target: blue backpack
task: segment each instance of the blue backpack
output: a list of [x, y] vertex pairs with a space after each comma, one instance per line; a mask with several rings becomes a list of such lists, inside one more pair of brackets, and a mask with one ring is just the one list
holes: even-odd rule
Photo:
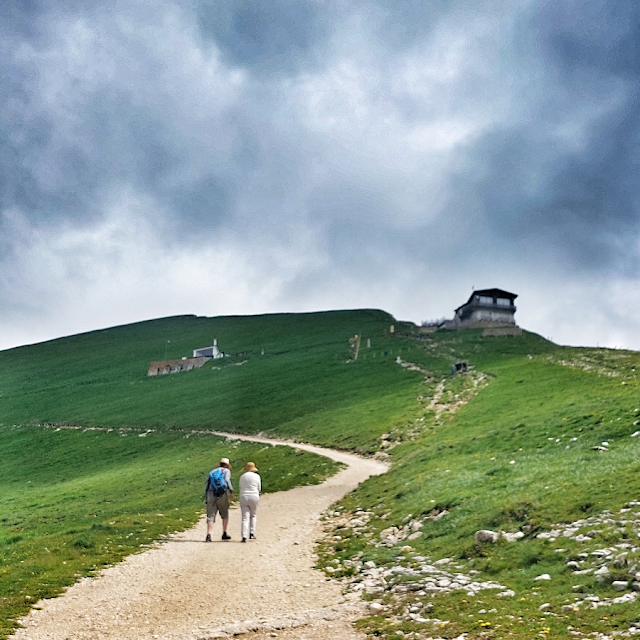
[[227, 490], [227, 485], [226, 481], [222, 472], [222, 468], [218, 467], [209, 473], [209, 485], [210, 489], [217, 498], [225, 494]]

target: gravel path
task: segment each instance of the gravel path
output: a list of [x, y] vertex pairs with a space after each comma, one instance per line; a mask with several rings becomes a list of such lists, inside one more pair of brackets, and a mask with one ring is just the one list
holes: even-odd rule
[[21, 621], [24, 627], [11, 636], [17, 640], [62, 640], [131, 639], [198, 640], [251, 633], [253, 640], [276, 637], [286, 640], [323, 640], [332, 637], [348, 640], [363, 639], [364, 635], [353, 630], [349, 622], [362, 611], [357, 602], [346, 601], [337, 582], [325, 579], [324, 573], [314, 569], [314, 543], [321, 535], [319, 516], [328, 507], [370, 476], [384, 473], [388, 468], [380, 462], [329, 449], [242, 435], [241, 439], [274, 444], [285, 444], [326, 456], [350, 466], [320, 485], [299, 487], [289, 491], [262, 496], [258, 517], [257, 540], [240, 543], [240, 508], [231, 509], [229, 531], [232, 541], [220, 541], [221, 525], [216, 523], [214, 543], [204, 544], [206, 522], [204, 518], [194, 527], [142, 553], [128, 557], [122, 563], [106, 569], [97, 577], [83, 579], [57, 598], [39, 602], [40, 610], [34, 609]]

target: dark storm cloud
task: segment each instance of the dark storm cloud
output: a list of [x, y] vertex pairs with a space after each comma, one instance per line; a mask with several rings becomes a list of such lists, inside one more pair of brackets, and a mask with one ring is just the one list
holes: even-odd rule
[[233, 63], [244, 65], [258, 65], [263, 69], [281, 72], [298, 68], [309, 54], [315, 44], [325, 36], [327, 31], [326, 13], [319, 3], [308, 0], [242, 0], [222, 3], [211, 0], [207, 0], [196, 7], [198, 24], [203, 36], [220, 47]]
[[[543, 263], [549, 283], [570, 277], [577, 286], [597, 275], [624, 279], [638, 274], [638, 195], [640, 9], [632, 2], [455, 1], [269, 0], [179, 3], [6, 1], [0, 9], [0, 272], [0, 297], [22, 309], [31, 291], [56, 297], [41, 270], [48, 268], [53, 282], [111, 287], [111, 272], [131, 273], [137, 254], [142, 264], [189, 249], [212, 251], [190, 266], [190, 281], [217, 267], [211, 281], [218, 281], [237, 264], [248, 300], [264, 289], [274, 291], [271, 300], [292, 307], [318, 303], [306, 293], [332, 283], [377, 282], [393, 291], [397, 273], [409, 291], [429, 273], [430, 283], [446, 278], [449, 288], [469, 285], [470, 272], [477, 286], [509, 286], [508, 277], [525, 279]], [[140, 291], [151, 281], [175, 278], [170, 273], [141, 275]], [[328, 296], [326, 305], [355, 306]], [[262, 288], [255, 275], [272, 280]]]
[[[468, 170], [456, 178], [469, 202], [475, 201], [486, 214], [492, 237], [513, 243], [530, 242], [538, 246], [540, 256], [550, 248], [569, 267], [588, 271], [605, 269], [629, 275], [638, 275], [637, 239], [640, 232], [638, 158], [640, 95], [637, 84], [640, 67], [640, 12], [634, 3], [565, 3], [543, 3], [533, 17], [519, 26], [515, 39], [523, 56], [533, 50], [540, 53], [545, 72], [535, 103], [523, 106], [528, 118], [524, 122], [490, 131], [472, 150]], [[475, 185], [476, 197], [464, 189], [464, 184]], [[563, 127], [573, 135], [568, 136], [559, 132]]]

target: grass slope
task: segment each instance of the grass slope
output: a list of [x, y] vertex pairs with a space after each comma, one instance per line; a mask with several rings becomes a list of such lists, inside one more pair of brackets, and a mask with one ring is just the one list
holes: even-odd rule
[[135, 433], [123, 431], [86, 431], [66, 429], [23, 427], [2, 427], [0, 431], [0, 590], [0, 637], [5, 637], [16, 627], [16, 620], [40, 599], [57, 595], [80, 576], [93, 574], [96, 569], [117, 562], [169, 533], [187, 528], [196, 522], [202, 512], [203, 483], [207, 472], [224, 455], [229, 457], [233, 466], [232, 479], [236, 484], [243, 464], [248, 460], [254, 461], [260, 470], [265, 490], [271, 492], [319, 482], [337, 468], [330, 460], [286, 447], [274, 447], [236, 441], [231, 444], [224, 439], [202, 434], [154, 433]]
[[[202, 318], [188, 316], [152, 321], [84, 334], [0, 353], [0, 421], [4, 424], [65, 424], [167, 428], [212, 428], [242, 432], [275, 432], [351, 448], [365, 447], [377, 429], [378, 435], [401, 408], [393, 400], [407, 378], [383, 354], [392, 317], [382, 311], [347, 311], [315, 314], [288, 314], [247, 317]], [[149, 362], [163, 358], [166, 346], [169, 359], [190, 356], [193, 348], [210, 344], [215, 336], [229, 357], [188, 373], [148, 378], [146, 374]], [[348, 339], [356, 333], [372, 338], [379, 357], [356, 369], [344, 365], [349, 355]], [[334, 416], [341, 418], [343, 410], [354, 414], [377, 413], [375, 424], [341, 435]], [[322, 414], [318, 422], [306, 418]]]
[[[417, 552], [433, 559], [452, 558], [464, 570], [472, 570], [517, 592], [515, 598], [496, 597], [496, 591], [486, 591], [471, 599], [462, 590], [435, 598], [429, 596], [385, 597], [396, 620], [373, 619], [367, 629], [377, 635], [391, 637], [398, 628], [408, 633], [434, 625], [416, 624], [406, 617], [407, 607], [429, 605], [429, 618], [448, 622], [437, 634], [451, 639], [466, 631], [471, 637], [526, 638], [538, 635], [560, 638], [582, 633], [625, 631], [638, 619], [635, 603], [620, 603], [597, 609], [561, 611], [588, 593], [604, 601], [622, 595], [611, 587], [613, 579], [631, 581], [640, 560], [638, 524], [598, 527], [593, 542], [579, 542], [563, 536], [558, 540], [537, 539], [537, 534], [552, 529], [556, 523], [569, 523], [608, 511], [618, 512], [640, 497], [640, 442], [633, 436], [640, 422], [640, 407], [636, 369], [640, 364], [638, 353], [556, 347], [531, 334], [521, 338], [484, 338], [478, 330], [427, 338], [422, 364], [428, 367], [431, 355], [451, 354], [457, 359], [466, 358], [475, 368], [471, 374], [427, 381], [413, 420], [389, 430], [394, 468], [391, 473], [370, 480], [343, 502], [349, 513], [361, 508], [375, 513], [366, 528], [342, 525], [338, 532], [341, 540], [325, 547], [324, 564], [345, 559], [377, 562], [377, 566], [397, 566], [402, 542], [391, 547], [379, 546], [378, 533], [390, 526], [402, 527], [408, 516], [426, 521], [420, 538], [409, 543]], [[611, 574], [600, 583], [594, 574], [576, 575], [566, 562], [581, 562], [580, 570], [591, 566], [578, 554], [606, 548], [628, 553], [620, 566], [609, 563]], [[526, 534], [516, 543], [477, 544], [473, 534], [480, 529]], [[451, 413], [479, 370], [487, 374], [480, 392]], [[440, 416], [427, 406], [441, 383], [443, 389]], [[401, 561], [406, 567], [417, 566], [409, 553]], [[533, 580], [544, 572], [552, 575], [550, 582]], [[431, 522], [427, 516], [447, 511], [443, 518]], [[577, 530], [584, 535], [594, 528], [592, 523]], [[605, 453], [592, 449], [608, 442]]]
[[[354, 311], [229, 318], [178, 317], [110, 329], [0, 353], [0, 420], [12, 435], [9, 425], [71, 424], [158, 429], [153, 438], [167, 438], [167, 453], [184, 440], [179, 430], [215, 428], [244, 432], [266, 432], [391, 457], [394, 466], [388, 474], [371, 479], [343, 501], [338, 532], [322, 546], [322, 566], [335, 568], [327, 573], [350, 581], [363, 561], [374, 561], [379, 568], [419, 566], [420, 558], [450, 558], [461, 567], [516, 591], [517, 597], [499, 598], [490, 589], [473, 598], [460, 591], [434, 597], [409, 588], [404, 596], [387, 589], [380, 595], [389, 607], [384, 617], [365, 620], [365, 628], [374, 635], [392, 637], [398, 629], [407, 634], [504, 638], [571, 637], [576, 634], [628, 629], [636, 615], [633, 603], [610, 604], [605, 608], [563, 612], [575, 586], [602, 599], [615, 597], [610, 578], [599, 583], [592, 573], [575, 576], [566, 561], [584, 562], [581, 553], [628, 544], [625, 575], [635, 567], [637, 530], [629, 523], [601, 529], [590, 544], [567, 538], [554, 541], [535, 537], [557, 525], [620, 509], [640, 496], [639, 438], [632, 437], [640, 418], [636, 353], [594, 349], [562, 348], [526, 331], [521, 337], [484, 337], [480, 329], [420, 335], [412, 325], [397, 322], [383, 311]], [[189, 356], [193, 348], [210, 344], [214, 336], [230, 357], [192, 372], [147, 379], [147, 363], [157, 359]], [[424, 522], [421, 537], [410, 542], [416, 553], [400, 552], [403, 543], [381, 546], [379, 532], [391, 526], [401, 527], [409, 515]], [[480, 529], [523, 533], [525, 537], [515, 543], [477, 544], [473, 534]], [[407, 608], [428, 607], [431, 618], [447, 622], [443, 627], [408, 619]], [[347, 340], [356, 333], [364, 337], [358, 360], [354, 361]], [[470, 364], [470, 373], [452, 376], [450, 365], [463, 359]], [[349, 524], [358, 509], [372, 516], [364, 525]], [[106, 469], [119, 466], [116, 455], [105, 456]], [[542, 584], [532, 579], [547, 572], [553, 579]], [[605, 453], [592, 450], [608, 441]], [[143, 490], [131, 504], [143, 503]], [[612, 577], [623, 575], [612, 565]]]

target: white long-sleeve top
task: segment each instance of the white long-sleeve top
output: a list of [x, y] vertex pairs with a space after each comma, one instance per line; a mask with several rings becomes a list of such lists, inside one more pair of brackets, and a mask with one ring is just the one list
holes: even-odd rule
[[248, 471], [241, 475], [239, 481], [240, 493], [240, 497], [247, 496], [259, 496], [261, 489], [261, 479], [259, 473]]

